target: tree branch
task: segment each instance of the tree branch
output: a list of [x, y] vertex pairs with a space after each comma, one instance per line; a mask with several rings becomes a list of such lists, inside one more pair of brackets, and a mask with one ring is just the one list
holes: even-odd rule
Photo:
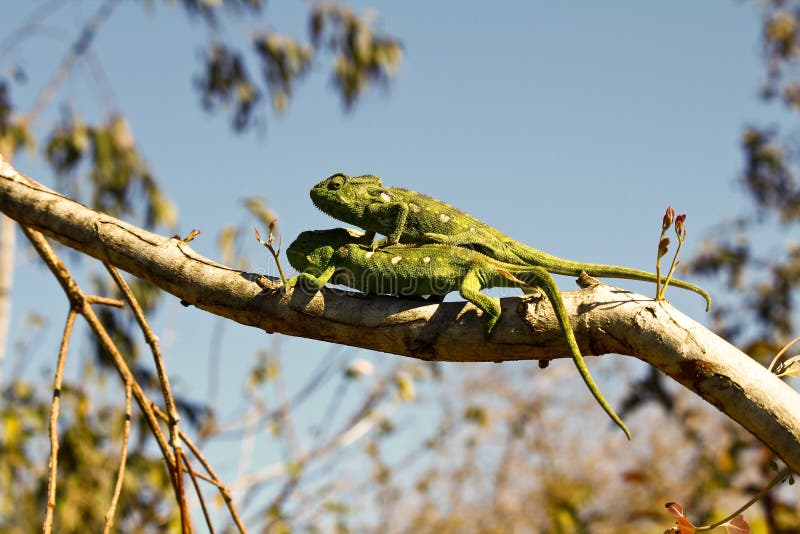
[[[228, 268], [199, 255], [180, 239], [162, 237], [81, 205], [23, 176], [0, 158], [0, 210], [24, 225], [29, 225], [68, 246], [145, 279], [187, 303], [242, 324], [277, 332], [429, 360], [448, 361], [501, 361], [566, 358], [570, 356], [548, 302], [535, 296], [502, 299], [503, 315], [490, 339], [484, 339], [482, 321], [473, 305], [461, 302], [438, 303], [389, 297], [355, 295], [327, 288], [312, 295], [298, 290], [285, 296], [274, 279]], [[795, 472], [800, 472], [800, 396], [754, 360], [669, 305], [587, 279], [582, 290], [562, 293], [565, 306], [572, 319], [576, 337], [584, 355], [615, 353], [634, 356], [658, 368], [729, 416], [766, 444]]]

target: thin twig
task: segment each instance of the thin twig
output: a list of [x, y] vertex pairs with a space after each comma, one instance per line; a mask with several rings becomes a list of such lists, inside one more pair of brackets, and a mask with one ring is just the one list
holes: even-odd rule
[[181, 451], [182, 458], [185, 469], [189, 474], [199, 500], [209, 531], [213, 534], [215, 531], [201, 490], [195, 473], [192, 469], [188, 458], [185, 453]]
[[178, 491], [182, 525], [182, 530], [185, 534], [191, 531], [191, 523], [185, 499], [185, 494], [183, 482], [183, 472], [180, 466], [182, 454], [180, 440], [178, 436], [178, 425], [180, 417], [171, 389], [163, 358], [160, 351], [158, 338], [152, 330], [140, 305], [130, 288], [114, 266], [107, 262], [102, 262], [122, 293], [125, 300], [128, 304], [151, 350], [169, 418], [168, 423], [170, 438], [170, 442], [176, 461], [176, 465], [172, 474]]
[[[192, 470], [191, 471], [192, 476], [199, 478], [213, 485], [222, 490], [228, 489], [224, 485], [213, 479], [209, 476], [200, 472]], [[189, 472], [188, 463], [183, 467], [186, 472]], [[185, 455], [185, 451], [183, 454]]]
[[796, 337], [781, 348], [779, 352], [775, 356], [768, 367], [769, 372], [774, 372], [775, 367], [778, 361], [788, 350], [788, 349], [799, 341], [800, 341], [800, 337]]
[[123, 430], [121, 457], [114, 492], [110, 506], [105, 518], [105, 523], [104, 534], [108, 534], [113, 526], [115, 511], [122, 488], [128, 451], [128, 447], [132, 415], [132, 386], [128, 383], [125, 388], [125, 418]]
[[175, 471], [172, 475], [178, 488], [179, 502], [179, 507], [181, 518], [181, 530], [182, 534], [191, 534], [193, 531], [191, 520], [188, 513], [188, 507], [186, 503], [184, 486], [183, 483], [183, 472], [182, 461], [184, 456], [180, 447], [176, 452], [176, 460]]
[[[192, 452], [207, 472], [212, 478], [210, 482], [218, 487], [222, 496], [237, 527], [242, 534], [246, 534], [247, 530], [244, 525], [233, 501], [230, 488], [223, 484], [215, 471], [196, 445], [182, 430], [178, 429], [179, 436], [183, 442]], [[168, 422], [168, 416], [161, 410], [157, 406], [153, 406], [155, 414], [163, 420]], [[206, 478], [199, 473], [194, 473], [204, 479]]]
[[122, 301], [117, 299], [113, 299], [99, 296], [88, 295], [84, 297], [88, 303], [93, 304], [99, 304], [122, 309], [126, 304]]
[[32, 35], [34, 31], [50, 13], [54, 11], [63, 0], [52, 0], [49, 2], [41, 5], [29, 15], [25, 22], [12, 32], [6, 35], [4, 39], [0, 42], [0, 59], [13, 50], [23, 39]]
[[106, 0], [99, 8], [90, 21], [85, 25], [80, 34], [63, 59], [59, 67], [45, 87], [41, 91], [25, 116], [25, 122], [30, 124], [51, 100], [58, 88], [71, 72], [78, 58], [86, 52], [97, 33], [98, 28], [110, 15], [116, 5], [121, 0]]
[[48, 482], [48, 496], [46, 508], [46, 514], [43, 526], [43, 533], [48, 534], [52, 531], [56, 492], [57, 461], [59, 445], [57, 424], [60, 410], [61, 387], [66, 356], [73, 327], [78, 311], [72, 306], [68, 314], [62, 337], [54, 381], [54, 387], [49, 426], [51, 448], [49, 464], [50, 470]]
[[[285, 410], [281, 416], [283, 433], [286, 439], [286, 444], [290, 457], [296, 457], [301, 454], [297, 436], [292, 419], [292, 410]], [[282, 370], [282, 361], [280, 349], [275, 351], [275, 359], [279, 366], [275, 384], [278, 396], [279, 403], [282, 405], [288, 405], [289, 401], [286, 384]]]
[[768, 485], [761, 490], [744, 504], [736, 510], [723, 519], [712, 524], [696, 528], [696, 532], [705, 531], [710, 531], [734, 519], [763, 497], [777, 485], [791, 475], [792, 471], [787, 467], [779, 472]]
[[[342, 360], [346, 352], [339, 355], [333, 365], [329, 361], [340, 347], [334, 344], [321, 361], [321, 362], [304, 385], [300, 387], [293, 397], [287, 404], [281, 404], [261, 415], [258, 425], [260, 429], [265, 424], [280, 417], [283, 412], [296, 409], [323, 385], [330, 377], [333, 373], [331, 369], [336, 368], [338, 363]], [[219, 437], [224, 434], [242, 431], [245, 423], [237, 420], [220, 426], [215, 429], [215, 437]]]
[[[171, 389], [163, 358], [160, 352], [158, 338], [151, 329], [143, 311], [128, 285], [119, 273], [117, 269], [108, 262], [104, 262], [104, 265], [121, 291], [125, 300], [130, 307], [143, 334], [148, 345], [150, 346], [169, 417], [168, 423], [170, 431], [170, 444], [177, 460], [180, 456], [180, 440], [178, 436], [178, 425], [180, 417]], [[180, 469], [176, 469], [172, 476], [182, 477]], [[179, 488], [183, 485], [178, 480]]]
[[207, 392], [206, 397], [208, 405], [213, 406], [217, 405], [219, 386], [219, 381], [221, 373], [220, 363], [222, 358], [222, 344], [227, 323], [223, 318], [217, 317], [214, 322], [209, 343], [208, 371], [207, 380]]

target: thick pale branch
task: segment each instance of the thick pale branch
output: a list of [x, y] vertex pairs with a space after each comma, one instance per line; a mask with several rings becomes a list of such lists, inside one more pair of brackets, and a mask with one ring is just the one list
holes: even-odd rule
[[[503, 315], [489, 341], [483, 337], [482, 321], [473, 305], [458, 302], [437, 304], [398, 298], [356, 296], [329, 289], [310, 295], [298, 290], [284, 296], [273, 280], [228, 268], [201, 256], [179, 239], [159, 236], [79, 204], [52, 191], [22, 175], [0, 160], [0, 209], [9, 216], [44, 233], [66, 245], [148, 281], [196, 307], [266, 331], [317, 339], [423, 359], [446, 361], [501, 361], [570, 357], [548, 302], [534, 297], [502, 299]], [[667, 304], [602, 284], [590, 284], [583, 290], [563, 293], [565, 305], [572, 318], [576, 337], [585, 356], [612, 353], [632, 355], [654, 365], [734, 419], [769, 446], [793, 470], [800, 473], [800, 396], [752, 359]]]

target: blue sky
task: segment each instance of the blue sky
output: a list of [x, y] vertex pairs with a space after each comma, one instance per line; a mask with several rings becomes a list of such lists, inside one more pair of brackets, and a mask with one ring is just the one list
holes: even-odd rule
[[[781, 111], [765, 107], [756, 97], [763, 70], [759, 47], [760, 17], [754, 4], [729, 0], [698, 2], [685, 0], [666, 3], [621, 2], [351, 2], [356, 9], [376, 8], [383, 29], [403, 40], [404, 62], [389, 90], [371, 91], [349, 115], [343, 112], [324, 62], [300, 83], [286, 113], [269, 116], [263, 133], [232, 136], [223, 117], [204, 114], [191, 88], [205, 31], [189, 24], [182, 10], [157, 3], [149, 10], [139, 2], [123, 3], [99, 33], [92, 60], [101, 66], [112, 88], [115, 105], [129, 118], [132, 130], [167, 194], [179, 206], [180, 234], [197, 227], [204, 233], [191, 244], [202, 253], [217, 260], [216, 238], [223, 225], [249, 223], [240, 202], [244, 196], [263, 195], [278, 214], [286, 241], [304, 229], [333, 227], [338, 224], [314, 208], [307, 194], [312, 185], [336, 171], [382, 175], [385, 184], [417, 190], [448, 201], [527, 244], [570, 259], [617, 264], [652, 270], [661, 217], [668, 203], [688, 214], [689, 254], [716, 222], [745, 210], [748, 204], [736, 182], [743, 163], [738, 141], [745, 123], [777, 121]], [[1, 69], [21, 64], [31, 79], [12, 96], [21, 109], [26, 109], [73, 39], [76, 23], [93, 13], [95, 1], [65, 5], [42, 23], [46, 31], [31, 35], [2, 57]], [[214, 319], [170, 300], [159, 315], [170, 370], [182, 391], [203, 397], [207, 348]], [[278, 337], [231, 324], [226, 327], [222, 385], [238, 392], [222, 404], [223, 414], [239, 405], [239, 386], [257, 348], [272, 347]], [[22, 317], [40, 309], [56, 285], [21, 252], [14, 290], [14, 331], [22, 331]], [[37, 127], [57, 116], [59, 103], [71, 103], [90, 117], [100, 117], [102, 98], [85, 64], [75, 72]], [[287, 375], [298, 384], [329, 350], [326, 344], [281, 337], [279, 343], [288, 363]], [[305, 37], [306, 2], [267, 2], [268, 26], [290, 35]], [[47, 340], [29, 367], [50, 376], [63, 317], [55, 304]], [[38, 157], [22, 156], [15, 162], [21, 171], [50, 186], [54, 179]], [[673, 303], [697, 320], [705, 321], [702, 299], [672, 291]], [[28, 2], [4, 2], [4, 26], [14, 28], [32, 11]], [[224, 34], [244, 40], [258, 28], [228, 20]], [[274, 271], [255, 240], [244, 245], [254, 265]], [[625, 286], [652, 295], [652, 287], [624, 282]], [[569, 279], [558, 280], [564, 290], [576, 288]]]

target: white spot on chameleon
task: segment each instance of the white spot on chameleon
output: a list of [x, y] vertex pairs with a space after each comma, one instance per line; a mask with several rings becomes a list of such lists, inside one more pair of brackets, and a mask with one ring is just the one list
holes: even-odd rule
[[469, 226], [469, 231], [471, 232], [475, 232], [476, 230], [476, 228], [471, 226], [470, 228]]
[[439, 215], [439, 217], [441, 221], [445, 223], [449, 221], [452, 218], [447, 215], [443, 213]]
[[410, 210], [416, 213], [417, 213], [420, 211], [420, 207], [417, 205], [413, 203], [409, 203], [408, 206]]
[[392, 264], [396, 264], [403, 260], [401, 256], [395, 256], [390, 260]]
[[388, 202], [392, 199], [391, 198], [387, 193], [383, 192], [380, 195], [381, 200], [384, 202]]
[[431, 258], [427, 256], [422, 259], [423, 263], [427, 264], [428, 263], [431, 261]]
[[375, 253], [375, 251], [369, 251], [365, 253], [365, 258], [371, 258]]

